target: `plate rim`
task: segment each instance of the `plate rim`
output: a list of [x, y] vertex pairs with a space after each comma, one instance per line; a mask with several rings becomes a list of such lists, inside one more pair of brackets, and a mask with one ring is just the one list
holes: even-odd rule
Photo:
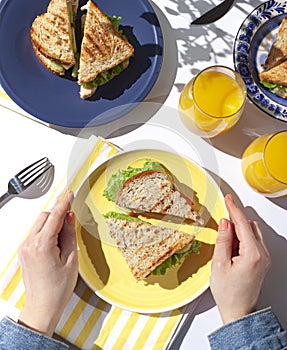
[[[131, 312], [135, 312], [147, 314], [152, 314], [166, 312], [171, 311], [184, 306], [196, 299], [206, 291], [210, 285], [210, 277], [206, 282], [199, 291], [183, 301], [176, 303], [171, 306], [167, 307], [163, 307], [155, 309], [153, 308], [136, 308], [134, 307], [130, 308], [120, 303], [116, 302], [112, 299], [108, 297], [103, 293], [99, 290], [95, 290], [94, 286], [90, 283], [89, 278], [87, 278], [82, 266], [81, 265], [81, 261], [83, 258], [80, 253], [81, 250], [79, 246], [79, 273], [83, 280], [96, 295], [108, 303], [115, 306], [120, 308]], [[167, 154], [172, 154], [178, 157], [182, 158], [198, 168], [202, 172], [203, 172], [212, 184], [217, 190], [219, 199], [224, 203], [224, 197], [220, 187], [206, 169], [200, 165], [195, 161], [187, 156], [181, 154], [159, 149], [147, 149], [147, 151], [154, 151]], [[92, 175], [96, 172], [105, 167], [108, 162], [112, 161], [116, 158], [123, 156], [127, 154], [141, 152], [145, 151], [145, 149], [132, 149], [134, 150], [123, 151], [115, 154], [106, 160], [93, 170], [82, 183], [80, 187], [77, 192], [75, 199], [77, 202], [77, 195], [89, 180]], [[225, 217], [229, 217], [229, 215], [226, 207], [224, 206], [225, 213]], [[76, 230], [77, 239], [81, 234]], [[81, 245], [85, 246], [85, 245], [81, 237]], [[211, 258], [206, 264], [211, 263]]]
[[[235, 37], [233, 48], [233, 62], [235, 70], [240, 74], [246, 85], [247, 89], [247, 95], [250, 101], [258, 108], [266, 114], [280, 121], [287, 122], [287, 107], [273, 100], [264, 93], [264, 88], [258, 87], [254, 80], [250, 71], [249, 62], [249, 49], [252, 43], [253, 38], [257, 31], [259, 29], [272, 18], [286, 14], [287, 16], [287, 0], [269, 0], [259, 5], [252, 11], [248, 14], [241, 24]], [[277, 5], [274, 11], [273, 5]], [[273, 13], [276, 9], [277, 14]]]

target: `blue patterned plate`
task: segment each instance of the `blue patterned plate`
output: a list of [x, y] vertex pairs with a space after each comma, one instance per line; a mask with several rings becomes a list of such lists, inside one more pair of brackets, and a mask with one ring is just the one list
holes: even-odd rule
[[251, 13], [247, 17], [242, 24], [236, 36], [234, 47], [234, 63], [235, 69], [242, 77], [247, 87], [248, 98], [258, 107], [263, 111], [273, 117], [282, 121], [287, 122], [287, 100], [279, 97], [260, 84], [258, 73], [263, 69], [262, 65], [265, 61], [271, 46], [276, 37], [279, 25], [283, 19], [287, 14], [287, 1], [277, 1], [271, 0], [260, 5]]

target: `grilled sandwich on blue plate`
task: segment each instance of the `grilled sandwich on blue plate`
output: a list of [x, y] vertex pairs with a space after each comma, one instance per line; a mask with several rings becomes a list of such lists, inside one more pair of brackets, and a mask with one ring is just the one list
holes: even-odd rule
[[46, 12], [36, 17], [32, 24], [30, 33], [33, 49], [40, 62], [51, 72], [58, 75], [64, 75], [66, 71], [75, 65], [75, 70], [72, 72], [75, 77], [77, 73], [77, 64], [78, 56], [75, 35], [75, 27], [76, 15], [78, 7], [78, 0], [51, 0], [49, 4]]
[[81, 8], [87, 11], [84, 22], [84, 30], [80, 54], [78, 78], [78, 82], [80, 85], [80, 94], [81, 98], [85, 99], [93, 95], [98, 86], [105, 84], [115, 76], [121, 73], [128, 66], [130, 57], [134, 54], [134, 48], [119, 31], [119, 22], [120, 18], [110, 17], [102, 12], [102, 11], [93, 1], [89, 0], [86, 5]]

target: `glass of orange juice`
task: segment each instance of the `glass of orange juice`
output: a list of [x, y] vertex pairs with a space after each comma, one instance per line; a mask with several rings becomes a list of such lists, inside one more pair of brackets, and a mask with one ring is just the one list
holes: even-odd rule
[[179, 110], [182, 121], [191, 131], [200, 136], [205, 138], [212, 137], [227, 131], [237, 123], [243, 111], [246, 99], [246, 86], [239, 74], [229, 67], [221, 66], [211, 66], [198, 73], [191, 81], [186, 84], [181, 93], [179, 103]]
[[260, 136], [249, 145], [244, 152], [242, 159], [242, 168], [243, 174], [248, 184], [259, 193], [261, 193], [267, 197], [279, 197], [287, 194], [287, 160], [286, 156], [287, 142], [287, 130], [275, 132]]

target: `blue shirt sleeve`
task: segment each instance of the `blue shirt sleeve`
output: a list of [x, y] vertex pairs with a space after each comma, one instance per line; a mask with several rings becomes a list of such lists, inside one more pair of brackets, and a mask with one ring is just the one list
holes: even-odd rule
[[0, 322], [0, 349], [3, 350], [42, 350], [66, 350], [70, 348], [67, 345], [49, 337], [18, 324], [8, 318], [3, 318]]
[[282, 327], [277, 318], [271, 309], [271, 307], [263, 310], [253, 313], [224, 326], [212, 333], [208, 336], [209, 342], [212, 350], [253, 350], [272, 349], [276, 350], [287, 349], [287, 332]]

